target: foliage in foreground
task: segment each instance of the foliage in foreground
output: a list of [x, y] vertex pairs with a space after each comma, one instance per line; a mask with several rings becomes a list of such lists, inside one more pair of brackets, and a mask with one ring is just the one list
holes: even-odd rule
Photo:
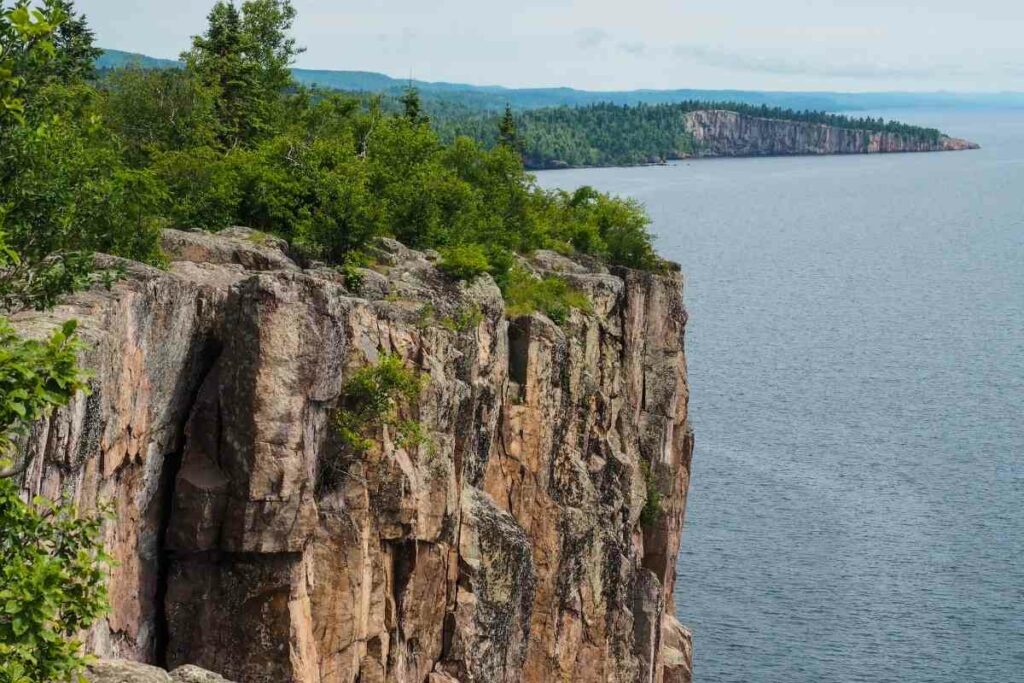
[[107, 608], [105, 581], [108, 559], [102, 549], [98, 516], [80, 516], [72, 506], [22, 498], [15, 478], [31, 463], [18, 459], [16, 439], [28, 433], [33, 423], [85, 388], [85, 375], [76, 367], [75, 321], [67, 322], [44, 341], [26, 340], [17, 335], [4, 315], [20, 308], [46, 308], [59, 296], [89, 281], [92, 260], [87, 250], [104, 240], [117, 240], [116, 218], [104, 217], [101, 208], [123, 209], [122, 178], [102, 142], [96, 148], [90, 123], [81, 120], [65, 99], [43, 116], [37, 102], [64, 99], [50, 86], [78, 82], [90, 72], [95, 53], [85, 23], [72, 14], [67, 0], [46, 0], [41, 9], [31, 10], [26, 3], [0, 4], [0, 173], [0, 559], [0, 683], [30, 683], [71, 680], [86, 662], [75, 636], [101, 616]]
[[[66, 405], [77, 392], [86, 389], [86, 375], [77, 367], [77, 354], [80, 347], [75, 337], [76, 323], [70, 320], [43, 341], [23, 339], [17, 335], [7, 320], [0, 316], [0, 459], [12, 460], [15, 453], [16, 440], [25, 434], [35, 421], [49, 414], [54, 408]], [[14, 472], [0, 466], [0, 477], [11, 476]]]
[[0, 582], [0, 683], [31, 683], [68, 680], [81, 669], [84, 662], [76, 635], [94, 623], [108, 609], [105, 582], [109, 559], [102, 549], [99, 517], [80, 517], [71, 505], [54, 505], [39, 498], [27, 505], [21, 498], [13, 479], [0, 478]]

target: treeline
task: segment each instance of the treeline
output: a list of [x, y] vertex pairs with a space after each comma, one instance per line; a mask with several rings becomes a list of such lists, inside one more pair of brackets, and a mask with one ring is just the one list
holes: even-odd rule
[[[752, 116], [823, 124], [842, 128], [901, 134], [909, 139], [937, 143], [942, 135], [938, 130], [867, 117], [857, 118], [824, 112], [802, 111], [732, 102], [694, 101], [673, 104], [637, 105], [598, 104], [581, 107], [561, 107], [517, 112], [517, 120], [521, 134], [521, 150], [527, 167], [536, 169], [585, 166], [631, 165], [662, 162], [687, 156], [693, 152], [693, 140], [683, 127], [683, 116], [688, 112], [710, 109], [722, 109]], [[487, 146], [495, 145], [500, 115], [488, 113], [470, 112], [458, 107], [443, 106], [432, 111], [443, 140], [453, 140], [460, 136], [467, 136]]]
[[788, 120], [827, 125], [847, 129], [898, 134], [912, 140], [937, 143], [943, 134], [937, 129], [912, 125], [882, 118], [856, 117], [819, 111], [789, 109], [764, 105], [752, 105], [740, 103], [688, 102], [683, 104], [691, 111], [695, 109], [725, 109], [746, 115], [764, 118]]
[[[521, 149], [526, 165], [531, 168], [545, 168], [643, 164], [681, 157], [692, 149], [692, 142], [683, 127], [677, 108], [667, 105], [623, 105], [601, 104], [577, 108], [561, 107], [518, 112], [516, 118], [520, 133]], [[490, 147], [496, 141], [499, 116], [484, 114], [446, 116], [444, 109], [436, 115], [438, 129], [443, 139], [451, 140], [465, 135]]]

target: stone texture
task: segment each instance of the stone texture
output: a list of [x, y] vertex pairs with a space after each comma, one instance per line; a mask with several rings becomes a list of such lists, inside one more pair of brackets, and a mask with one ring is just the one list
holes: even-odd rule
[[85, 677], [89, 683], [173, 683], [172, 678], [162, 669], [141, 663], [125, 660], [100, 660], [88, 668]]
[[169, 674], [161, 668], [133, 661], [116, 659], [112, 660], [100, 660], [89, 666], [84, 678], [90, 683], [232, 683], [218, 674], [190, 665], [180, 667]]
[[681, 625], [672, 615], [667, 614], [662, 617], [662, 653], [663, 683], [692, 683], [692, 637], [690, 631]]
[[[99, 655], [200, 666], [245, 683], [409, 681], [662, 681], [690, 651], [664, 647], [693, 442], [688, 426], [681, 277], [603, 267], [541, 251], [528, 264], [536, 273], [558, 272], [591, 296], [593, 313], [574, 312], [562, 328], [538, 314], [507, 322], [498, 288], [485, 276], [471, 285], [450, 282], [434, 266], [436, 257], [384, 240], [358, 294], [325, 266], [298, 267], [281, 243], [240, 228], [216, 235], [168, 231], [164, 243], [173, 260], [166, 272], [135, 266], [112, 289], [82, 293], [50, 313], [21, 315], [20, 328], [39, 335], [68, 317], [78, 317], [91, 347], [82, 360], [95, 371], [94, 390], [40, 425], [30, 447], [35, 457], [24, 482], [26, 493], [67, 494], [87, 508], [112, 499], [117, 514], [105, 531], [118, 565], [112, 578], [113, 613], [89, 633], [88, 646]], [[345, 454], [331, 426], [344, 382], [385, 353], [394, 353], [427, 380], [417, 400], [401, 416], [421, 423], [427, 442], [408, 446], [382, 427], [367, 454]], [[645, 470], [663, 493], [663, 514], [647, 529], [638, 523], [646, 498]]]
[[170, 678], [175, 683], [232, 683], [218, 674], [200, 668], [193, 665], [184, 665], [170, 672]]
[[912, 139], [896, 133], [855, 130], [821, 124], [756, 117], [724, 110], [701, 110], [684, 114], [684, 128], [693, 138], [696, 156], [707, 157], [777, 156], [794, 155], [886, 153], [901, 152], [955, 151], [979, 148], [975, 143], [942, 135], [937, 144], [926, 141]]

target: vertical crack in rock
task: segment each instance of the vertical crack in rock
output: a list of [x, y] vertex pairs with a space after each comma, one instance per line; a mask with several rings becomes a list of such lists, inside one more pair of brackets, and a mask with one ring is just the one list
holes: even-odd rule
[[154, 653], [153, 664], [167, 668], [167, 648], [169, 641], [169, 628], [165, 603], [170, 563], [170, 551], [167, 547], [167, 532], [170, 522], [173, 503], [175, 482], [181, 462], [181, 451], [165, 455], [160, 480], [159, 501], [160, 509], [160, 523], [157, 538], [157, 549], [156, 585], [154, 597]]
[[[173, 552], [168, 543], [168, 536], [173, 517], [177, 482], [183, 460], [183, 450], [176, 450], [164, 456], [156, 495], [152, 504], [158, 505], [158, 524], [156, 544], [156, 585], [154, 595], [154, 622], [153, 663], [164, 668], [168, 665], [168, 649], [170, 641], [170, 628], [166, 603], [169, 577]], [[197, 362], [202, 368], [183, 413], [184, 417], [177, 426], [175, 443], [184, 444], [186, 437], [186, 426], [199, 406], [199, 399], [203, 388], [214, 371], [220, 351], [220, 344], [213, 344], [204, 349]]]

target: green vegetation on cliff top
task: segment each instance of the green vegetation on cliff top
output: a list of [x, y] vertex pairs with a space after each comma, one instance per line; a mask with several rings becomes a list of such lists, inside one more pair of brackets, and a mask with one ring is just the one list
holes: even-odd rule
[[[597, 104], [580, 107], [562, 107], [522, 111], [517, 117], [525, 163], [531, 168], [625, 165], [656, 163], [684, 157], [694, 152], [692, 138], [684, 128], [684, 117], [688, 112], [717, 109], [758, 117], [828, 125], [848, 129], [900, 134], [909, 140], [937, 143], [941, 136], [940, 131], [871, 117], [854, 117], [815, 111], [801, 111], [735, 102], [695, 101], [667, 104]], [[449, 140], [466, 135], [487, 146], [496, 144], [501, 115], [489, 112], [469, 113], [461, 109], [440, 108], [432, 114], [442, 139]]]

